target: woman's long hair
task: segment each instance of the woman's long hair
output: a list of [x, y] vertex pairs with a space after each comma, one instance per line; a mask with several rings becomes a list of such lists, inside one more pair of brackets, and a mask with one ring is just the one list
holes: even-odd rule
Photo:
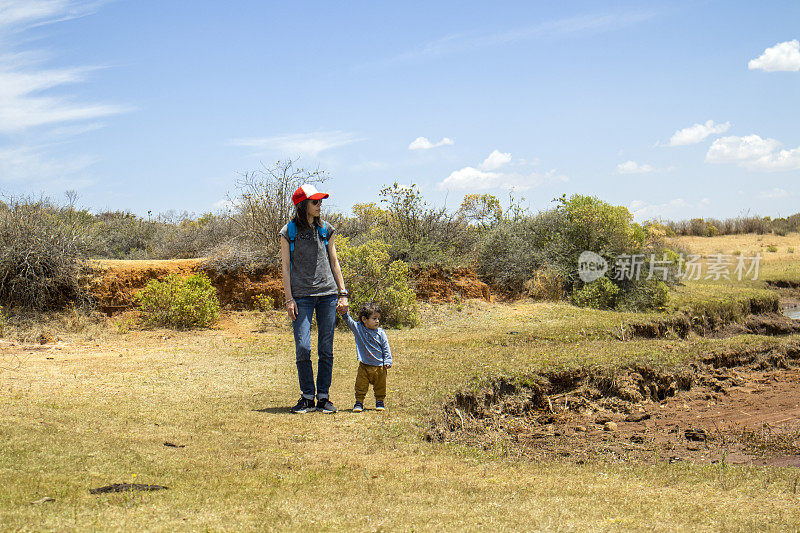
[[[307, 215], [307, 205], [309, 201], [307, 198], [295, 206], [295, 215], [293, 219], [299, 230], [308, 230], [312, 227], [308, 224]], [[314, 224], [317, 226], [321, 226], [321, 222], [320, 217], [314, 217]]]

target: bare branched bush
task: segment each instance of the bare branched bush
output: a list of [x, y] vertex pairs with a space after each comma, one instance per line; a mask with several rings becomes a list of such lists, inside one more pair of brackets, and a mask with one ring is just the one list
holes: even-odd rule
[[79, 278], [85, 245], [78, 228], [61, 215], [61, 209], [48, 200], [12, 199], [0, 207], [0, 303], [5, 306], [19, 306], [23, 308], [38, 310], [57, 309], [83, 298]]
[[322, 183], [329, 177], [325, 171], [318, 170], [308, 170], [295, 166], [297, 159], [280, 161], [271, 166], [264, 166], [260, 169], [243, 173], [236, 183], [238, 196], [231, 200], [235, 211], [233, 219], [239, 231], [240, 239], [252, 245], [263, 249], [273, 262], [277, 262], [279, 251], [278, 231], [294, 216], [293, 192], [304, 183]]
[[92, 220], [86, 222], [87, 246], [87, 252], [90, 257], [97, 258], [129, 259], [147, 257], [147, 252], [154, 240], [157, 229], [155, 221], [144, 220], [127, 211], [106, 211], [93, 216]]
[[180, 219], [172, 221], [160, 220], [155, 233], [153, 241], [150, 245], [148, 256], [155, 259], [195, 258], [207, 256], [221, 244], [236, 241], [236, 226], [234, 220], [230, 217], [208, 213], [196, 218], [193, 214], [184, 213], [180, 215]]
[[242, 271], [256, 271], [267, 265], [275, 264], [275, 255], [269, 255], [263, 248], [238, 240], [231, 241], [219, 244], [207, 254], [203, 267], [224, 274]]

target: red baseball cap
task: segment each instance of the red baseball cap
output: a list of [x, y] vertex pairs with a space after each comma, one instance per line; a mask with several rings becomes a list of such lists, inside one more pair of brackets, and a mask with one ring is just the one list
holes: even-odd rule
[[325, 193], [320, 193], [312, 184], [303, 184], [293, 193], [292, 198], [294, 204], [296, 205], [303, 201], [308, 199], [313, 200], [321, 200], [329, 197], [329, 194]]

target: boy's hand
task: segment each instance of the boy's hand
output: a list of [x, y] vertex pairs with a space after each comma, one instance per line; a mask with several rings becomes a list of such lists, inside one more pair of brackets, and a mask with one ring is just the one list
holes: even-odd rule
[[384, 365], [384, 368], [388, 370], [389, 369], [390, 369], [392, 365], [388, 364], [390, 365]]
[[349, 309], [349, 301], [347, 297], [346, 296], [342, 296], [338, 298], [337, 305], [337, 310], [343, 315], [347, 313]]

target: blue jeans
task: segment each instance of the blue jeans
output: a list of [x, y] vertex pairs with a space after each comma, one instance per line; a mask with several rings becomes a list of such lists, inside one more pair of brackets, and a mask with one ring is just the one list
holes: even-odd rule
[[[332, 378], [333, 360], [333, 343], [336, 318], [337, 295], [295, 298], [297, 309], [297, 316], [293, 322], [293, 328], [296, 350], [296, 362], [300, 387], [303, 398], [314, 399], [316, 391], [316, 399], [327, 399]], [[315, 311], [317, 316], [318, 342], [318, 370], [315, 390], [314, 378], [311, 357], [310, 331], [312, 318]]]

